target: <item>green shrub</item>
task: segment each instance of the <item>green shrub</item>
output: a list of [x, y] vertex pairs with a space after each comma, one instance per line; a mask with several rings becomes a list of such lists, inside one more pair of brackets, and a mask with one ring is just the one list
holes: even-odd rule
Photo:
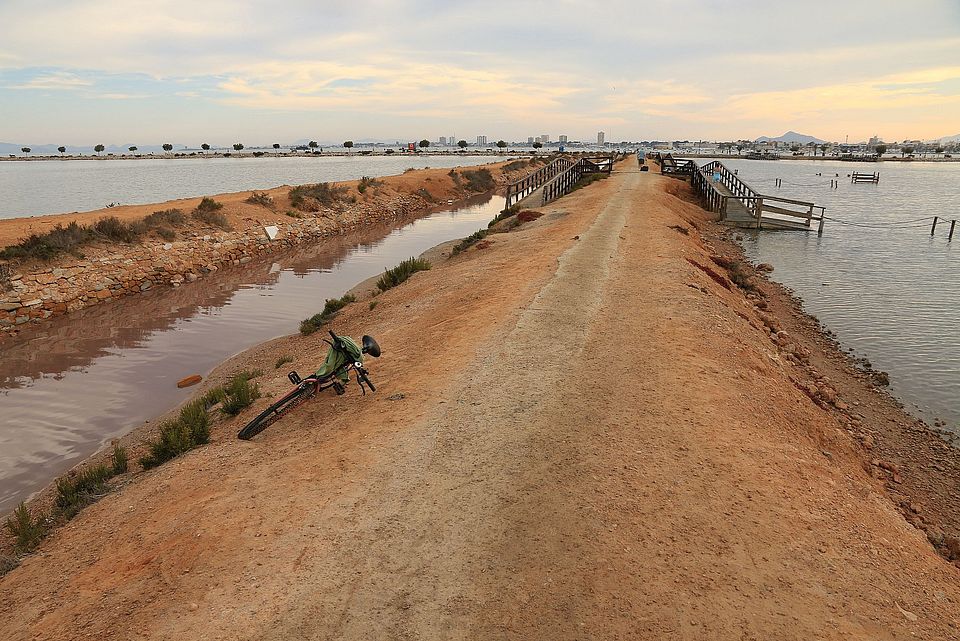
[[203, 197], [201, 201], [194, 210], [198, 212], [211, 212], [218, 211], [223, 208], [223, 204], [208, 197]]
[[514, 215], [520, 210], [519, 205], [514, 205], [507, 209], [506, 209], [500, 213], [488, 223], [488, 228], [492, 227], [501, 221]]
[[145, 217], [143, 221], [149, 228], [174, 227], [182, 225], [186, 222], [187, 218], [181, 210], [176, 208], [167, 210], [157, 211]]
[[373, 300], [369, 302], [369, 306], [368, 307], [370, 311], [374, 310], [378, 304], [379, 302], [380, 301]]
[[452, 255], [456, 255], [464, 251], [484, 238], [491, 233], [488, 229], [481, 229], [460, 241], [458, 244], [453, 247]]
[[57, 496], [55, 502], [58, 512], [67, 519], [72, 518], [83, 508], [107, 492], [107, 482], [113, 475], [111, 469], [101, 464], [88, 467], [77, 472], [58, 479], [56, 483], [57, 489]]
[[275, 369], [278, 369], [284, 365], [290, 363], [294, 362], [294, 358], [288, 354], [283, 356], [279, 357], [275, 363]]
[[48, 531], [46, 519], [42, 517], [34, 519], [22, 501], [6, 521], [6, 528], [15, 539], [14, 544], [16, 553], [25, 554], [31, 552], [37, 547]]
[[489, 169], [485, 168], [481, 168], [476, 170], [465, 170], [461, 172], [466, 181], [466, 188], [471, 191], [482, 192], [489, 191], [495, 188], [495, 182]]
[[325, 183], [302, 185], [292, 188], [289, 193], [290, 202], [293, 207], [305, 211], [316, 211], [315, 206], [329, 206], [345, 199], [345, 195], [348, 190], [346, 187], [333, 185]]
[[238, 373], [225, 387], [225, 397], [221, 405], [221, 410], [230, 415], [235, 415], [250, 405], [261, 396], [259, 385], [250, 382], [250, 379], [259, 376], [262, 372], [255, 370]]
[[309, 318], [302, 321], [300, 325], [300, 333], [305, 336], [315, 332], [328, 322], [343, 308], [356, 300], [353, 295], [347, 294], [338, 299], [326, 299], [324, 307], [322, 311]]
[[160, 427], [160, 432], [157, 439], [148, 443], [149, 454], [139, 459], [143, 469], [149, 469], [163, 463], [196, 446], [190, 435], [189, 429], [176, 420], [163, 422]]
[[176, 232], [172, 229], [168, 227], [160, 227], [155, 230], [158, 236], [160, 236], [163, 240], [168, 241], [172, 241], [176, 239]]
[[360, 180], [357, 188], [360, 193], [364, 193], [369, 187], [375, 187], [379, 186], [383, 184], [383, 182], [371, 177], [363, 176]]
[[132, 223], [125, 223], [114, 216], [99, 219], [93, 226], [93, 231], [97, 234], [109, 240], [120, 242], [131, 243], [137, 241], [147, 231], [143, 221], [135, 221]]
[[376, 284], [377, 288], [382, 292], [398, 285], [405, 281], [416, 272], [428, 270], [432, 267], [429, 261], [419, 258], [411, 258], [403, 261], [395, 267], [385, 271]]
[[268, 208], [272, 206], [274, 202], [273, 198], [265, 192], [259, 192], [253, 191], [251, 195], [244, 201], [250, 204], [260, 205]]
[[125, 473], [128, 471], [128, 455], [126, 449], [118, 444], [114, 444], [111, 458], [113, 475]]
[[177, 419], [166, 421], [160, 426], [160, 432], [157, 438], [147, 444], [149, 453], [138, 460], [145, 470], [155, 467], [181, 454], [209, 441], [210, 423], [208, 409], [225, 398], [224, 388], [217, 387], [209, 390], [202, 395], [182, 407]]
[[0, 258], [5, 259], [20, 258], [46, 260], [54, 258], [62, 253], [76, 253], [79, 247], [94, 240], [94, 233], [91, 227], [86, 225], [81, 225], [74, 221], [66, 225], [57, 224], [49, 231], [42, 234], [32, 234], [17, 244], [5, 247], [0, 253]]

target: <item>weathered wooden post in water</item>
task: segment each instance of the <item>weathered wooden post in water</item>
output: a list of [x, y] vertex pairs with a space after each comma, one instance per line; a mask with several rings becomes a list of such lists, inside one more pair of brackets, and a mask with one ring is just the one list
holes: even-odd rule
[[930, 234], [932, 236], [934, 235], [936, 226], [938, 221], [938, 217], [936, 215], [933, 219], [933, 222]]
[[948, 237], [948, 242], [952, 241], [952, 237], [953, 237], [956, 224], [956, 219], [952, 220]]

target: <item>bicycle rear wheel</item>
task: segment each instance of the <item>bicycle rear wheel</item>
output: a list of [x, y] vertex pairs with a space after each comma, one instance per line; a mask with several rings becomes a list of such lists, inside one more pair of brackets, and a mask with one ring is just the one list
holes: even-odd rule
[[237, 437], [243, 440], [248, 440], [260, 433], [276, 420], [283, 414], [315, 394], [316, 388], [315, 384], [310, 383], [298, 387], [270, 406], [239, 431]]

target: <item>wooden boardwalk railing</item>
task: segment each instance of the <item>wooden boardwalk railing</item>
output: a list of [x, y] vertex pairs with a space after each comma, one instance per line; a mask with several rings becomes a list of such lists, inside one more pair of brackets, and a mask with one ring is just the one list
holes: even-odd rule
[[669, 153], [663, 155], [658, 152], [652, 159], [660, 166], [662, 175], [680, 177], [691, 176], [697, 171], [697, 164], [692, 160], [675, 158]]
[[616, 158], [612, 154], [596, 156], [582, 157], [575, 161], [566, 157], [560, 157], [519, 180], [506, 186], [505, 210], [542, 188], [544, 193], [540, 204], [545, 204], [567, 193], [584, 175], [592, 173], [610, 173]]
[[507, 185], [505, 210], [518, 202], [573, 165], [573, 161], [565, 157], [560, 157], [536, 170], [518, 181]]
[[543, 189], [542, 204], [546, 204], [568, 193], [585, 175], [597, 173], [612, 173], [613, 157], [589, 158], [583, 157], [545, 185]]
[[743, 227], [810, 230], [814, 220], [819, 222], [818, 233], [822, 233], [825, 208], [810, 202], [760, 194], [719, 161], [713, 161], [698, 168], [691, 176], [691, 184], [694, 190], [704, 201], [709, 210], [718, 213], [721, 221]]

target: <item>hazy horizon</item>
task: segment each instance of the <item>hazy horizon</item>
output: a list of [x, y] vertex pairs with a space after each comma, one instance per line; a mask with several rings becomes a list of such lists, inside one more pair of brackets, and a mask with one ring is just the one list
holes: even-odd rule
[[615, 1], [596, 6], [570, 2], [487, 2], [480, 8], [441, 2], [356, 2], [347, 6], [292, 0], [277, 10], [272, 2], [93, 0], [85, 2], [11, 0], [0, 7], [4, 35], [0, 48], [0, 142], [78, 146], [136, 144], [140, 141], [197, 141], [182, 144], [314, 140], [432, 140], [453, 134], [472, 143], [477, 135], [520, 141], [543, 134], [591, 142], [602, 129], [608, 140], [728, 140], [779, 136], [788, 129], [832, 141], [933, 139], [960, 134], [960, 2], [935, 0], [883, 5], [865, 0], [781, 4], [750, 0], [686, 4], [664, 1], [639, 4]]

